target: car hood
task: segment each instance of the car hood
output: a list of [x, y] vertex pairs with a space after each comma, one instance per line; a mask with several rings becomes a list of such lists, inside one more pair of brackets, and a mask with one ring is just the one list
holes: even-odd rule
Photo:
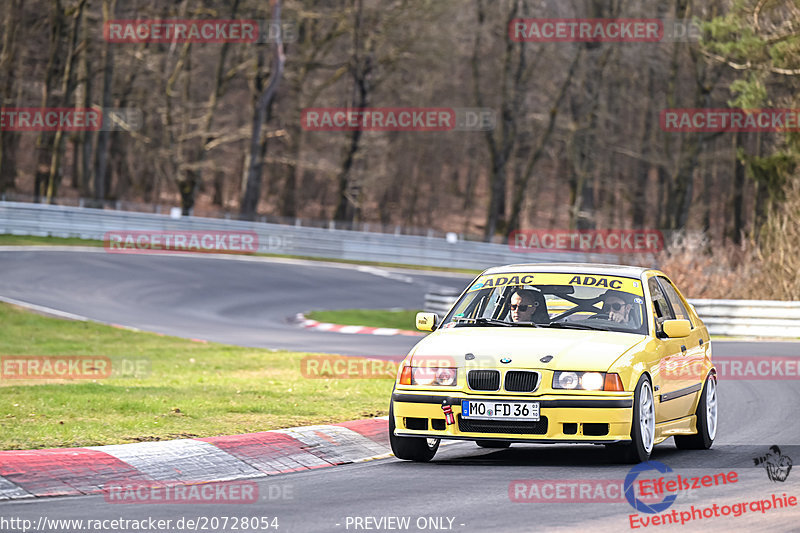
[[[606, 371], [622, 354], [647, 337], [638, 334], [584, 330], [565, 330], [538, 328], [464, 327], [436, 331], [418, 343], [412, 352], [416, 363], [422, 360], [454, 360], [457, 366], [506, 367], [514, 368], [589, 371]], [[549, 362], [540, 361], [544, 356], [553, 356]], [[468, 353], [474, 354], [474, 359], [468, 360], [464, 357]], [[511, 362], [500, 362], [507, 357]]]

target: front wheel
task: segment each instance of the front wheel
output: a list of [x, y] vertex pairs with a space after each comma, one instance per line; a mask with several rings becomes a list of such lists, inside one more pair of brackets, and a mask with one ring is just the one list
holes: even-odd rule
[[390, 406], [389, 417], [389, 438], [392, 451], [395, 456], [400, 459], [421, 462], [428, 462], [433, 458], [437, 451], [440, 443], [440, 439], [420, 437], [399, 437], [394, 435], [395, 427], [393, 408], [393, 402]]
[[655, 406], [652, 386], [647, 376], [642, 375], [639, 380], [635, 389], [631, 430], [631, 443], [613, 446], [612, 450], [619, 462], [636, 464], [648, 460], [654, 446], [655, 426]]
[[716, 435], [718, 414], [717, 409], [716, 376], [711, 373], [706, 379], [703, 391], [699, 400], [696, 411], [697, 423], [696, 421], [697, 433], [693, 435], [677, 435], [673, 437], [677, 448], [682, 449], [709, 449], [712, 445]]

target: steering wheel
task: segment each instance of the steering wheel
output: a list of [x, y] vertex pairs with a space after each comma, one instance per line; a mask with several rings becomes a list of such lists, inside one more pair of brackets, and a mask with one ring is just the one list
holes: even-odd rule
[[611, 316], [607, 313], [598, 313], [587, 318], [587, 320], [598, 319], [607, 320], [611, 320], [610, 317]]

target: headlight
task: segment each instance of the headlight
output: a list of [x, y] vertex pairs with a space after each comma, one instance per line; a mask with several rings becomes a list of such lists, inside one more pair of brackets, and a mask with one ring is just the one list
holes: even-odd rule
[[593, 372], [556, 371], [554, 374], [552, 386], [555, 389], [578, 390], [592, 390], [623, 391], [621, 380], [617, 374]]
[[573, 372], [556, 372], [554, 378], [553, 387], [556, 388], [570, 389], [574, 389], [578, 388], [579, 383], [579, 379], [577, 373]]
[[580, 379], [581, 383], [581, 388], [588, 390], [602, 390], [604, 381], [604, 375], [600, 373], [596, 372], [587, 372], [582, 375]]
[[407, 385], [436, 386], [455, 386], [457, 383], [457, 369], [446, 367], [413, 367], [407, 366], [402, 369], [400, 377], [400, 384]]

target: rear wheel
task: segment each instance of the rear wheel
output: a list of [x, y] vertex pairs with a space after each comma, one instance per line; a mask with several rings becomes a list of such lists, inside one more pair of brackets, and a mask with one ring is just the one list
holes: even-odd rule
[[478, 446], [484, 448], [494, 448], [501, 449], [510, 447], [511, 443], [502, 441], [492, 440], [479, 440], [475, 441]]
[[675, 435], [674, 440], [677, 448], [682, 449], [709, 449], [712, 445], [716, 435], [718, 414], [717, 409], [716, 378], [712, 373], [706, 379], [703, 390], [696, 411], [697, 423], [696, 421], [697, 433], [693, 435]]
[[623, 445], [615, 445], [610, 447], [617, 461], [625, 463], [640, 463], [648, 460], [654, 446], [655, 424], [655, 408], [654, 397], [651, 384], [647, 376], [642, 375], [639, 380], [635, 389], [631, 430], [631, 442]]
[[389, 419], [389, 438], [392, 451], [395, 456], [400, 459], [421, 462], [429, 462], [437, 452], [441, 439], [420, 437], [399, 437], [394, 435], [395, 427], [393, 408], [393, 402], [390, 406]]

